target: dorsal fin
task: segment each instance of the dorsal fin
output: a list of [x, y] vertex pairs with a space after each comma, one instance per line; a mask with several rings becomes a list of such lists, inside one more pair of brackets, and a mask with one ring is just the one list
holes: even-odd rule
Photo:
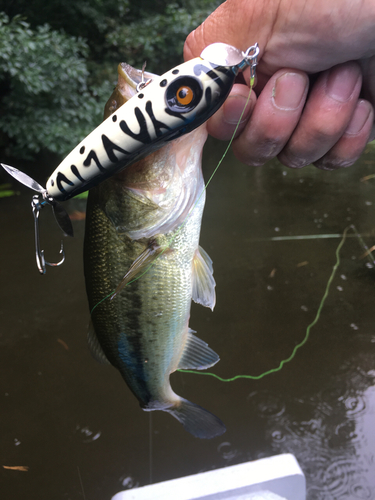
[[199, 370], [209, 368], [218, 362], [220, 358], [205, 342], [194, 335], [192, 330], [189, 328], [187, 340], [182, 356], [179, 362], [178, 369], [195, 369]]
[[199, 246], [195, 253], [193, 260], [193, 269], [192, 278], [193, 282], [192, 295], [192, 299], [197, 303], [210, 308], [213, 310], [216, 301], [215, 288], [216, 284], [213, 275], [213, 268], [211, 259], [201, 246]]

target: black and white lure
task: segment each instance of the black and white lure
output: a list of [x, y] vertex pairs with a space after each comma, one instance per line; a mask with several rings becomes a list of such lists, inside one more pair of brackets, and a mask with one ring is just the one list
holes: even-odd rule
[[15, 168], [4, 164], [0, 164], [6, 171], [20, 182], [38, 193], [33, 198], [32, 203], [35, 225], [36, 256], [38, 269], [44, 275], [47, 265], [60, 265], [66, 259], [61, 245], [62, 260], [55, 264], [47, 262], [40, 247], [38, 221], [41, 208], [48, 204], [52, 206], [57, 222], [66, 235], [74, 235], [68, 214], [57, 201], [65, 201], [87, 190], [163, 146], [167, 142], [177, 138], [197, 128], [212, 116], [223, 104], [229, 93], [239, 72], [250, 66], [251, 76], [254, 76], [259, 50], [257, 44], [251, 47], [245, 52], [224, 43], [214, 43], [205, 48], [200, 56], [176, 67], [163, 74], [139, 85], [136, 94], [105, 120], [74, 148], [53, 172], [44, 188], [29, 176]]

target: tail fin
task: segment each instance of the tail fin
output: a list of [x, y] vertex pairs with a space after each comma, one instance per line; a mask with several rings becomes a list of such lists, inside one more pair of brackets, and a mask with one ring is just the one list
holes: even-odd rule
[[181, 398], [179, 402], [173, 407], [166, 410], [169, 413], [179, 421], [189, 433], [198, 438], [207, 439], [213, 438], [222, 434], [226, 431], [226, 427], [220, 419], [205, 409], [185, 399]]

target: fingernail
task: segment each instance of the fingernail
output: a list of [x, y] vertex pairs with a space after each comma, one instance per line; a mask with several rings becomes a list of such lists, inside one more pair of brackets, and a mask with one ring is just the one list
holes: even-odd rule
[[367, 101], [362, 100], [358, 104], [354, 112], [350, 122], [344, 134], [350, 135], [354, 135], [359, 133], [367, 121], [368, 118], [371, 111], [371, 106]]
[[276, 80], [274, 89], [273, 90], [273, 100], [276, 107], [286, 110], [292, 110], [297, 109], [300, 105], [303, 97], [304, 97], [307, 85], [307, 78], [298, 73], [285, 73]]
[[[247, 98], [243, 96], [237, 95], [239, 96], [232, 96], [228, 98], [223, 107], [223, 113], [224, 121], [229, 124], [237, 124], [241, 116], [241, 114], [247, 102]], [[241, 123], [247, 120], [251, 107], [248, 103], [242, 118]]]
[[341, 65], [332, 68], [329, 72], [326, 87], [326, 93], [332, 98], [340, 102], [346, 102], [351, 96], [360, 77], [360, 70], [357, 64], [351, 63], [353, 64], [346, 64], [346, 68]]

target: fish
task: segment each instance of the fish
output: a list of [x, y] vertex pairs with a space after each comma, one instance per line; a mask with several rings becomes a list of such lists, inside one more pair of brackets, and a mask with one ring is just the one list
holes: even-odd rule
[[[84, 248], [84, 268], [86, 288], [91, 314], [88, 342], [94, 358], [101, 362], [111, 364], [118, 370], [144, 411], [160, 410], [168, 413], [178, 420], [189, 433], [198, 438], [209, 439], [223, 434], [226, 429], [221, 420], [210, 412], [176, 394], [170, 384], [170, 374], [180, 369], [206, 369], [217, 363], [220, 357], [189, 327], [191, 300], [213, 310], [215, 303], [215, 283], [211, 259], [199, 244], [201, 222], [205, 200], [205, 186], [202, 171], [202, 150], [207, 137], [206, 125], [202, 124], [194, 130], [174, 140], [91, 189], [88, 196]], [[137, 92], [137, 87], [143, 78], [152, 79], [156, 77], [123, 63], [119, 67], [119, 79], [117, 87], [106, 105], [105, 117], [111, 116]]]

